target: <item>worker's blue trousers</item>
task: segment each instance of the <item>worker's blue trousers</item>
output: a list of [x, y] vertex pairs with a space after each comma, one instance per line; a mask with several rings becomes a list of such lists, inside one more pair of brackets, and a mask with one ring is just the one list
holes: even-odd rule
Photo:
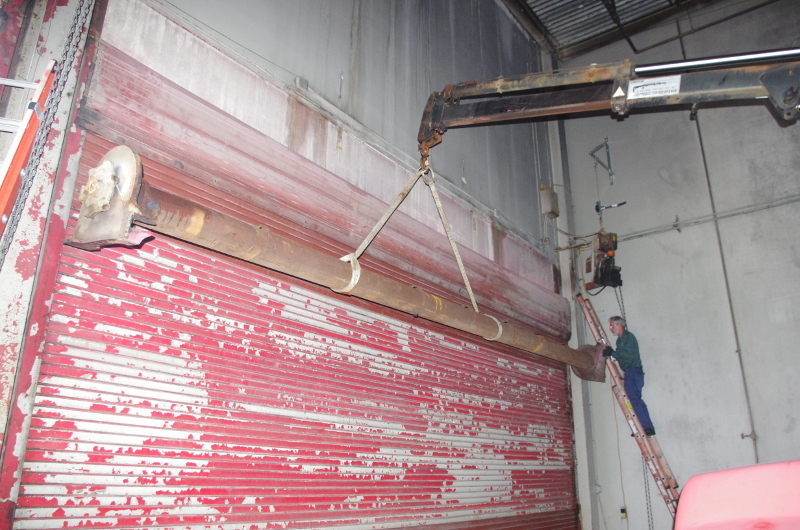
[[629, 400], [633, 406], [633, 410], [645, 431], [654, 429], [649, 413], [648, 409], [642, 398], [642, 389], [644, 385], [644, 373], [641, 367], [629, 368], [624, 371], [624, 387]]

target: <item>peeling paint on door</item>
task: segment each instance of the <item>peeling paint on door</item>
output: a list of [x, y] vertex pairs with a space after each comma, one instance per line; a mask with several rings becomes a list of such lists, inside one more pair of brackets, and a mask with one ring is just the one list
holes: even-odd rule
[[508, 348], [455, 333], [451, 335], [418, 320], [330, 294], [159, 237], [138, 249], [107, 248], [95, 253], [65, 247], [60, 260], [28, 440], [14, 529], [101, 526], [111, 528], [315, 528], [340, 525], [349, 528], [389, 528], [412, 525], [459, 524], [474, 520], [515, 521], [522, 527], [549, 517], [553, 528], [575, 528], [570, 420], [564, 367], [553, 361], [519, 358]]
[[139, 250], [105, 249], [94, 254], [66, 247], [62, 256], [28, 442], [15, 528], [131, 527], [298, 528], [345, 525], [349, 528], [388, 528], [401, 526], [574, 512], [571, 436], [564, 371], [555, 361], [521, 361], [489, 344], [446, 335], [404, 317], [394, 318], [321, 293], [158, 238]]

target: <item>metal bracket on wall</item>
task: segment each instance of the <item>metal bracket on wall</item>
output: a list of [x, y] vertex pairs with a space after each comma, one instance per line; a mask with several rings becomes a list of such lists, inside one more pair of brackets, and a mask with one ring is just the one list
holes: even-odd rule
[[[610, 149], [607, 136], [603, 143], [602, 143], [596, 147], [590, 152], [590, 156], [595, 160], [595, 165], [599, 165], [607, 171], [609, 175], [610, 185], [614, 185], [614, 174], [611, 165], [610, 153]], [[596, 153], [605, 146], [606, 158], [607, 162], [605, 163], [596, 156]]]
[[764, 72], [759, 78], [769, 93], [769, 100], [780, 114], [784, 120], [791, 121], [797, 118], [800, 105], [800, 65], [796, 64], [787, 66], [775, 68]]
[[119, 146], [110, 150], [102, 159], [98, 167], [88, 170], [89, 179], [81, 190], [79, 199], [82, 205], [73, 237], [67, 243], [78, 248], [93, 250], [112, 244], [130, 247], [139, 245], [145, 239], [151, 236], [150, 232], [131, 225], [134, 218], [141, 215], [136, 203], [142, 180], [141, 162], [138, 155], [126, 146]]

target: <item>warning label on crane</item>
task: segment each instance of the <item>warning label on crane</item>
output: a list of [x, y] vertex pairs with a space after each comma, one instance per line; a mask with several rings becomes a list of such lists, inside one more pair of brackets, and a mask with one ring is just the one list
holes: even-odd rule
[[628, 100], [649, 98], [664, 97], [680, 93], [681, 75], [674, 76], [669, 76], [653, 78], [630, 80], [629, 85]]

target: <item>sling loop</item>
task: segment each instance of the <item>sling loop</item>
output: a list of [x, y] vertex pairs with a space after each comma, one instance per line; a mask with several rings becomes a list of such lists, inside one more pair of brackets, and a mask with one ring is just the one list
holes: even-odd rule
[[348, 254], [340, 258], [341, 261], [348, 262], [351, 264], [351, 279], [349, 284], [341, 290], [337, 289], [332, 289], [333, 291], [344, 294], [349, 294], [356, 285], [360, 279], [361, 269], [360, 264], [355, 254]]
[[503, 331], [503, 327], [501, 322], [495, 317], [491, 315], [485, 315], [492, 319], [496, 322], [498, 326], [498, 331], [494, 338], [485, 337], [483, 338], [489, 341], [495, 341], [499, 339], [502, 335]]
[[345, 289], [336, 292], [348, 292], [354, 288], [360, 276], [360, 266], [357, 260], [363, 253], [413, 188], [417, 181], [421, 178], [430, 189], [444, 228], [454, 254], [473, 308], [475, 312], [479, 312], [475, 298], [462, 261], [435, 185], [435, 176], [427, 162], [416, 172], [359, 246], [354, 253], [343, 256], [340, 260], [350, 262], [353, 269], [353, 275], [350, 283]]

